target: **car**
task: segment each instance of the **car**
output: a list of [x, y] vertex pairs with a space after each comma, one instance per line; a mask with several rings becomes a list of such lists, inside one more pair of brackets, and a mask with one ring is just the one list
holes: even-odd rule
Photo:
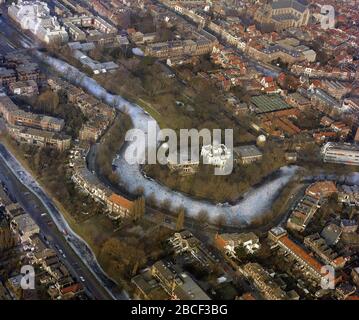
[[80, 276], [80, 280], [83, 282], [85, 282], [85, 280], [83, 276]]
[[42, 217], [47, 215], [48, 214], [44, 212], [44, 213], [41, 214]]
[[66, 259], [66, 255], [64, 254], [62, 254], [62, 256], [65, 260]]

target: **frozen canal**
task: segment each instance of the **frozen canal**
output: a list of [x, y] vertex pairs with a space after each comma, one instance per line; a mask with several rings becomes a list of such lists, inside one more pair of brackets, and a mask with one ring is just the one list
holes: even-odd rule
[[[288, 183], [295, 173], [297, 169], [296, 167], [285, 167], [281, 168], [279, 173], [276, 177], [254, 190], [247, 193], [242, 200], [235, 205], [217, 205], [203, 201], [193, 199], [188, 196], [169, 189], [153, 180], [145, 178], [142, 173], [138, 164], [129, 164], [124, 158], [124, 154], [126, 150], [133, 142], [129, 142], [123, 147], [119, 156], [115, 163], [117, 166], [117, 170], [125, 187], [130, 193], [141, 187], [146, 197], [154, 195], [158, 201], [162, 201], [169, 200], [173, 209], [182, 206], [187, 209], [187, 215], [196, 216], [200, 210], [206, 210], [212, 219], [223, 214], [227, 217], [227, 223], [250, 223], [252, 219], [257, 217], [264, 213], [271, 205], [282, 188]], [[137, 105], [129, 102], [120, 96], [110, 94], [93, 79], [63, 61], [48, 56], [38, 52], [38, 56], [45, 62], [57, 70], [64, 78], [81, 87], [98, 98], [113, 106], [122, 112], [126, 113], [131, 117], [134, 127], [147, 133], [147, 123], [155, 120]]]

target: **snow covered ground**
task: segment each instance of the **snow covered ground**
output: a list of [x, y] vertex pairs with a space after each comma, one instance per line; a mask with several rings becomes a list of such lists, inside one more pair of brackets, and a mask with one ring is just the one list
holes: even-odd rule
[[[169, 200], [173, 208], [183, 206], [189, 215], [193, 216], [197, 215], [200, 210], [206, 210], [212, 220], [220, 215], [225, 215], [228, 224], [237, 223], [249, 223], [255, 218], [262, 214], [269, 208], [281, 189], [286, 185], [296, 172], [297, 168], [296, 166], [280, 168], [280, 173], [277, 177], [254, 190], [247, 193], [244, 198], [236, 205], [232, 206], [221, 204], [217, 205], [203, 201], [193, 199], [188, 196], [172, 190], [151, 179], [147, 179], [141, 172], [139, 164], [131, 165], [124, 159], [124, 154], [132, 142], [128, 142], [122, 149], [119, 156], [115, 161], [118, 173], [121, 177], [121, 180], [130, 193], [140, 187], [144, 189], [144, 193], [146, 197], [154, 195], [158, 201]], [[155, 121], [151, 116], [137, 105], [129, 102], [120, 96], [110, 94], [93, 79], [63, 61], [48, 56], [38, 51], [37, 55], [45, 62], [53, 67], [65, 78], [73, 83], [78, 85], [96, 97], [115, 107], [119, 110], [128, 114], [131, 118], [135, 128], [140, 129], [144, 132], [147, 132], [147, 125], [149, 121]]]

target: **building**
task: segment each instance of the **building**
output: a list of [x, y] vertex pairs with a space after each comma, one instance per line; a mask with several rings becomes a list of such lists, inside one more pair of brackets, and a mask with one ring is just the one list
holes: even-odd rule
[[303, 232], [314, 215], [320, 207], [319, 199], [306, 195], [296, 204], [294, 209], [289, 217], [287, 221], [287, 228], [298, 231]]
[[203, 158], [203, 163], [206, 164], [212, 165], [220, 168], [224, 168], [229, 162], [232, 157], [232, 150], [228, 149], [224, 144], [221, 144], [217, 145], [206, 145], [202, 147], [201, 151], [201, 155]]
[[303, 232], [314, 215], [320, 207], [321, 202], [327, 198], [334, 194], [338, 191], [334, 182], [330, 181], [319, 181], [312, 184], [306, 188], [304, 197], [297, 203], [294, 209], [289, 217], [287, 221], [287, 228], [298, 231]]
[[16, 78], [17, 79], [15, 70], [11, 69], [3, 68], [5, 67], [0, 67], [0, 86], [7, 86], [11, 84], [12, 83], [16, 82]]
[[259, 289], [260, 293], [263, 295], [265, 299], [272, 300], [287, 300], [288, 298], [286, 292], [281, 289], [280, 287], [270, 275], [268, 271], [263, 268], [260, 264], [256, 263], [248, 263], [243, 266], [243, 272], [245, 276], [253, 281], [255, 286]]
[[299, 93], [298, 92], [294, 92], [294, 93], [289, 94], [286, 100], [287, 103], [295, 107], [296, 107], [302, 111], [304, 111], [311, 107], [311, 101]]
[[243, 146], [235, 147], [234, 149], [234, 153], [236, 157], [236, 162], [240, 162], [241, 164], [246, 165], [262, 160], [263, 156], [262, 152], [254, 145], [246, 145], [248, 146]]
[[72, 181], [85, 192], [89, 194], [94, 200], [98, 201], [104, 205], [108, 210], [108, 216], [112, 219], [116, 220], [120, 218], [129, 217], [132, 213], [134, 206], [134, 202], [127, 199], [119, 195], [114, 193], [107, 187], [93, 174], [84, 166], [80, 164], [80, 166], [75, 167], [72, 177]]
[[86, 168], [86, 167], [83, 166], [75, 168], [72, 178], [73, 182], [79, 186], [80, 188], [91, 196], [104, 204], [107, 202], [108, 197], [110, 197], [112, 193], [108, 188], [103, 185], [97, 177], [93, 174]]
[[12, 101], [9, 97], [5, 96], [0, 96], [0, 112], [8, 124], [12, 125], [29, 127], [37, 129], [50, 131], [55, 132], [60, 132], [63, 128], [65, 123], [63, 119], [61, 119], [44, 115], [40, 115], [29, 112], [24, 111], [18, 108]]
[[320, 236], [318, 233], [311, 235], [304, 238], [304, 244], [312, 251], [322, 260], [324, 264], [331, 265], [335, 269], [340, 269], [345, 266], [346, 260], [344, 257], [338, 255], [338, 253], [331, 249], [328, 245], [327, 241]]
[[359, 206], [359, 186], [355, 185], [340, 185], [338, 188], [338, 201], [342, 203], [345, 203], [351, 205], [355, 205]]
[[280, 227], [277, 227], [270, 230], [268, 234], [268, 238], [277, 246], [278, 246], [291, 256], [294, 260], [302, 266], [302, 273], [312, 278], [317, 282], [320, 283], [322, 276], [321, 270], [323, 266], [317, 259], [313, 257], [305, 250], [300, 246], [291, 240], [288, 236], [286, 230]]
[[24, 213], [26, 214], [19, 215], [15, 217], [11, 220], [11, 228], [19, 234], [19, 237], [22, 243], [30, 241], [30, 237], [36, 234], [40, 234], [40, 228], [30, 216], [31, 215]]
[[8, 8], [8, 15], [16, 22], [20, 25], [23, 30], [29, 30], [33, 34], [41, 41], [46, 43], [59, 42], [68, 42], [68, 34], [64, 28], [60, 26], [59, 22], [55, 16], [51, 16], [49, 7], [45, 2], [37, 1], [28, 1], [18, 0], [18, 3], [13, 3]]
[[215, 242], [218, 247], [222, 250], [229, 252], [234, 252], [239, 247], [243, 247], [247, 253], [254, 254], [260, 247], [260, 242], [258, 236], [252, 232], [248, 233], [236, 233], [230, 234], [226, 233], [222, 234], [215, 234]]
[[106, 199], [106, 201], [107, 207], [111, 213], [110, 213], [109, 217], [115, 219], [122, 218], [131, 216], [133, 208], [134, 208], [134, 202], [127, 199], [117, 194], [113, 193]]
[[298, 27], [305, 26], [309, 23], [310, 13], [308, 6], [304, 1], [296, 0], [273, 0], [268, 4], [260, 7], [256, 12], [254, 17], [255, 21], [256, 21], [262, 24], [269, 24], [273, 25], [276, 31], [279, 31], [293, 27]]
[[[110, 41], [114, 43], [117, 32], [117, 28], [113, 26], [99, 16], [83, 15], [81, 16], [75, 16], [63, 19], [64, 26], [67, 29], [70, 36], [74, 41], [93, 41], [98, 42], [101, 44], [105, 44], [102, 42]], [[107, 37], [110, 35], [113, 37]]]
[[211, 254], [201, 241], [195, 237], [189, 230], [183, 230], [185, 231], [178, 232], [168, 239], [168, 243], [172, 246], [174, 250], [176, 255], [183, 255], [187, 254], [187, 257], [190, 257], [194, 262], [199, 264], [203, 267], [207, 269], [211, 268], [217, 263]]
[[256, 114], [262, 114], [291, 109], [292, 107], [287, 104], [279, 95], [274, 94], [272, 95], [267, 95], [255, 96], [251, 98], [251, 106], [254, 110]]
[[340, 227], [341, 227], [343, 233], [356, 233], [358, 229], [358, 223], [356, 220], [342, 219], [340, 223]]
[[355, 293], [357, 289], [356, 286], [353, 285], [348, 282], [343, 282], [336, 287], [335, 292], [336, 295], [338, 299], [342, 300], [347, 299], [347, 298]]
[[333, 181], [319, 181], [312, 184], [306, 188], [305, 194], [309, 196], [317, 199], [320, 200], [327, 198], [334, 194], [338, 192], [336, 185]]
[[198, 154], [199, 152], [197, 148], [189, 150], [189, 148], [185, 153], [186, 148], [180, 148], [180, 150], [170, 154], [167, 159], [167, 166], [172, 172], [176, 172], [183, 176], [191, 175], [196, 173], [198, 171], [200, 162], [199, 163]]
[[7, 130], [9, 134], [12, 138], [20, 143], [24, 143], [42, 148], [47, 147], [59, 150], [61, 152], [66, 150], [70, 148], [71, 144], [71, 137], [61, 133], [35, 129], [31, 128], [14, 125], [7, 125]]
[[100, 62], [93, 59], [88, 56], [85, 52], [86, 51], [90, 50], [95, 47], [95, 44], [92, 42], [82, 44], [78, 42], [72, 42], [68, 44], [72, 51], [74, 58], [78, 60], [82, 65], [90, 69], [94, 74], [98, 74], [116, 71], [120, 66], [112, 61], [106, 62]]
[[146, 46], [144, 51], [145, 55], [165, 60], [172, 58], [184, 56], [196, 56], [208, 54], [213, 51], [214, 46], [218, 44], [218, 40], [210, 34], [204, 31], [198, 31], [194, 28], [192, 31], [192, 39], [170, 41], [157, 43], [151, 43]]
[[18, 300], [20, 300], [21, 299], [23, 294], [23, 290], [21, 287], [21, 283], [23, 276], [22, 274], [18, 274], [18, 275], [12, 277], [8, 279], [5, 285], [10, 294], [13, 299]]
[[162, 287], [168, 294], [172, 299], [179, 300], [210, 300], [209, 296], [205, 293], [197, 283], [192, 279], [188, 273], [180, 271], [175, 270], [175, 266], [172, 263], [161, 260], [155, 263], [151, 268], [151, 273], [154, 278], [158, 281]]
[[132, 278], [131, 282], [135, 287], [138, 293], [140, 298], [159, 300], [157, 299], [186, 300], [210, 300], [209, 296], [205, 293], [201, 287], [192, 279], [188, 273], [182, 271], [180, 267], [169, 262], [161, 260], [153, 264], [152, 266], [133, 278]]
[[340, 239], [342, 233], [342, 229], [338, 225], [331, 223], [330, 223], [322, 230], [321, 235], [325, 240], [328, 245], [333, 245], [337, 244]]
[[359, 146], [351, 144], [345, 143], [337, 143], [327, 142], [322, 148], [321, 153], [323, 157], [323, 162], [342, 164], [359, 166]]
[[33, 80], [29, 80], [25, 81], [19, 81], [9, 84], [9, 90], [12, 94], [16, 95], [27, 96], [31, 96], [38, 95], [39, 92], [37, 83]]

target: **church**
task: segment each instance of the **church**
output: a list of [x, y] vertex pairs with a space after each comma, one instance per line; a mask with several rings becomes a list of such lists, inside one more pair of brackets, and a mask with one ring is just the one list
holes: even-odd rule
[[255, 21], [261, 24], [269, 24], [273, 25], [275, 30], [280, 31], [292, 27], [298, 27], [307, 25], [309, 21], [310, 13], [307, 3], [304, 2], [304, 0], [271, 0], [270, 3], [262, 7], [257, 10], [254, 17]]

